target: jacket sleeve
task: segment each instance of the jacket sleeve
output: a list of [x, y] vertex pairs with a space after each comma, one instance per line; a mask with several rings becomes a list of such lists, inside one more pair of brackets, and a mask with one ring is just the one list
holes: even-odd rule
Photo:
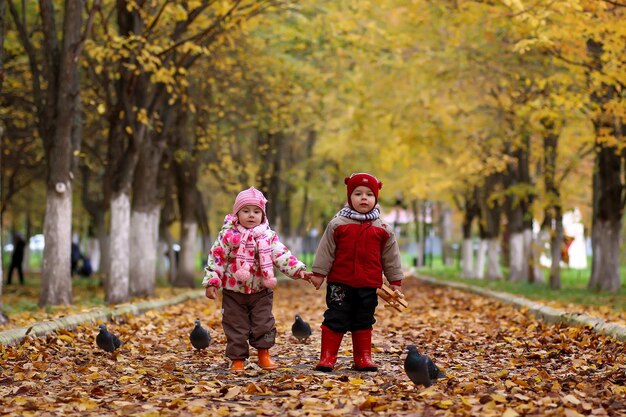
[[283, 243], [279, 239], [277, 234], [272, 239], [271, 247], [273, 264], [284, 274], [295, 279], [299, 278], [300, 271], [306, 271], [306, 265], [297, 259]]
[[332, 220], [327, 226], [316, 251], [314, 262], [312, 268], [312, 272], [319, 275], [327, 276], [331, 269], [335, 259], [335, 254], [336, 244], [334, 238], [334, 233], [335, 227]]
[[384, 275], [390, 283], [392, 282], [396, 285], [401, 285], [400, 281], [404, 278], [404, 274], [402, 270], [399, 247], [395, 235], [391, 229], [386, 229], [390, 235], [382, 251], [382, 263]]
[[205, 275], [202, 284], [203, 287], [213, 286], [217, 287], [221, 287], [228, 256], [228, 248], [224, 241], [225, 230], [223, 228], [211, 248], [208, 256], [207, 263], [204, 269]]

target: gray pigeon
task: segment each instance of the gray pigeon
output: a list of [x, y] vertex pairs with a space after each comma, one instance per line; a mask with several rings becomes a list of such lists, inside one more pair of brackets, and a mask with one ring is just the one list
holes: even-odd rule
[[425, 387], [431, 386], [433, 381], [439, 378], [446, 376], [434, 363], [428, 356], [419, 353], [415, 345], [409, 345], [406, 349], [408, 352], [407, 356], [404, 362], [404, 368], [407, 375], [412, 382], [417, 385], [422, 385]]
[[301, 318], [299, 314], [295, 314], [295, 320], [292, 326], [292, 332], [293, 336], [297, 338], [301, 343], [306, 343], [308, 339], [312, 333], [310, 325]]
[[209, 333], [206, 329], [202, 327], [199, 320], [195, 320], [195, 327], [191, 332], [189, 337], [192, 345], [195, 349], [200, 350], [204, 349], [208, 347], [211, 341], [211, 337]]
[[109, 332], [105, 324], [99, 324], [100, 331], [96, 338], [97, 346], [104, 350], [104, 351], [112, 353], [122, 345], [122, 343], [119, 338], [115, 335]]

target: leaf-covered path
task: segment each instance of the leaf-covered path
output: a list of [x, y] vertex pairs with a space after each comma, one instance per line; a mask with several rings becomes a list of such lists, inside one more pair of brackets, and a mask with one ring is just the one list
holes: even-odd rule
[[[274, 312], [279, 332], [278, 342], [271, 352], [282, 367], [272, 372], [262, 371], [254, 365], [255, 351], [244, 374], [228, 374], [228, 362], [223, 356], [225, 340], [221, 329], [219, 303], [206, 300], [194, 301], [109, 324], [109, 329], [127, 342], [114, 357], [95, 348], [96, 325], [82, 326], [73, 331], [25, 342], [17, 346], [2, 348], [0, 366], [0, 415], [188, 415], [202, 413], [209, 415], [336, 415], [497, 416], [534, 415], [539, 416], [626, 415], [626, 359], [624, 345], [586, 329], [546, 325], [508, 305], [460, 291], [426, 285], [414, 280], [407, 280], [404, 287], [411, 308], [403, 315], [382, 307], [378, 310], [374, 336], [374, 358], [380, 365], [379, 373], [359, 373], [351, 370], [351, 344], [349, 336], [344, 339], [336, 371], [327, 375], [313, 370], [318, 358], [320, 339], [319, 327], [324, 309], [324, 293], [302, 282], [281, 282], [276, 291]], [[413, 386], [404, 373], [402, 349], [411, 342], [432, 358], [449, 376], [427, 389]], [[197, 317], [210, 328], [214, 340], [208, 351], [197, 353], [189, 346], [188, 335]], [[314, 333], [308, 344], [299, 344], [289, 335], [294, 313], [300, 313], [313, 327]]]

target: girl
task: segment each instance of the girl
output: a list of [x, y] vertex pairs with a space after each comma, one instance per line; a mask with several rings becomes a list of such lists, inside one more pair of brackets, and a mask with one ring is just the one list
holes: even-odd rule
[[270, 370], [278, 367], [269, 356], [269, 350], [275, 343], [276, 330], [274, 317], [272, 313], [273, 289], [277, 283], [273, 269], [274, 265], [287, 276], [309, 280], [305, 265], [297, 259], [280, 241], [276, 233], [269, 226], [265, 211], [267, 201], [261, 192], [252, 187], [240, 192], [235, 200], [232, 213], [226, 216], [221, 230], [209, 253], [203, 284], [206, 296], [211, 299], [217, 299], [218, 288], [223, 288], [222, 304], [223, 308], [222, 324], [227, 339], [226, 356], [232, 360], [231, 371], [244, 371], [244, 360], [249, 357], [249, 344], [258, 350], [258, 364], [264, 369]]

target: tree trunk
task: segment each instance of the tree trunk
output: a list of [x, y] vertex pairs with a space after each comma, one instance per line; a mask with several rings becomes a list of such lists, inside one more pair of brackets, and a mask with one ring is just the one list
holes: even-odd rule
[[501, 208], [501, 203], [494, 198], [494, 193], [502, 182], [502, 175], [497, 173], [488, 176], [481, 190], [479, 190], [477, 200], [480, 207], [481, 219], [481, 238], [487, 246], [487, 279], [495, 280], [503, 278], [499, 264], [500, 244], [498, 241], [500, 236]]
[[487, 280], [501, 280], [503, 277], [499, 262], [500, 256], [500, 242], [499, 238], [492, 238], [487, 241]]
[[416, 245], [415, 262], [415, 267], [420, 267], [424, 265], [423, 251], [422, 240], [420, 231], [419, 212], [419, 200], [415, 199], [411, 201], [411, 206], [413, 214], [414, 220], [415, 241]]
[[508, 238], [508, 250], [509, 280], [514, 282], [529, 281], [529, 268], [532, 261], [532, 256], [530, 250], [529, 233], [532, 237], [532, 216], [529, 211], [535, 197], [534, 189], [530, 175], [530, 134], [523, 130], [520, 144], [514, 145], [510, 155], [515, 159], [508, 166], [507, 187], [510, 192], [506, 200], [506, 207]]
[[[595, 140], [596, 157], [593, 181], [592, 256], [592, 273], [589, 284], [589, 289], [608, 291], [617, 293], [621, 286], [619, 267], [620, 239], [626, 195], [626, 180], [623, 175], [626, 168], [626, 152], [622, 147], [626, 133], [626, 126], [619, 114], [608, 111], [606, 105], [621, 94], [617, 84], [609, 84], [605, 81], [595, 87], [590, 97], [596, 106], [593, 122], [596, 141]], [[586, 46], [594, 71], [601, 72], [603, 64], [602, 56], [606, 53], [603, 43], [589, 38]], [[600, 140], [604, 136], [613, 137], [617, 145], [613, 145], [610, 141]]]
[[[2, 293], [3, 295], [3, 268], [2, 257], [4, 245], [2, 239], [2, 226], [1, 215], [0, 218], [0, 325], [6, 324], [7, 319], [4, 313]], [[4, 29], [5, 17], [4, 13], [5, 3], [0, 1], [0, 73], [2, 75], [4, 50]], [[4, 128], [0, 125], [0, 144], [4, 134]], [[2, 159], [0, 156], [0, 172], [2, 172]], [[0, 91], [1, 93], [2, 78], [4, 78], [0, 75]], [[0, 196], [2, 192], [2, 181], [0, 181]]]
[[561, 273], [560, 263], [562, 258], [561, 254], [561, 250], [563, 242], [563, 228], [561, 206], [556, 206], [554, 212], [554, 226], [551, 241], [551, 263], [549, 279], [550, 288], [555, 289], [561, 289], [561, 284], [560, 271]]
[[442, 255], [443, 264], [448, 266], [454, 264], [454, 254], [452, 248], [452, 210], [447, 204], [439, 202], [440, 223], [440, 227]]
[[153, 137], [145, 143], [140, 153], [134, 175], [133, 186], [133, 196], [130, 237], [130, 256], [131, 262], [129, 266], [129, 288], [131, 296], [150, 296], [154, 294], [156, 283], [156, 263], [160, 214], [160, 203], [158, 195], [159, 189], [157, 181], [164, 147], [159, 139]]
[[462, 277], [467, 278], [475, 278], [474, 264], [473, 247], [472, 238], [468, 239], [464, 238], [462, 242], [461, 253]]
[[26, 221], [25, 241], [26, 243], [24, 253], [23, 265], [23, 269], [24, 273], [30, 272], [30, 264], [31, 252], [29, 242], [32, 235], [32, 228], [31, 215], [30, 210], [27, 209], [25, 223]]
[[132, 211], [131, 218], [130, 240], [129, 244], [131, 261], [129, 265], [129, 290], [131, 296], [145, 297], [154, 295], [156, 283], [156, 270], [158, 239], [158, 228], [160, 216], [160, 207], [156, 206], [150, 211]]
[[180, 244], [181, 248], [178, 260], [176, 273], [173, 285], [177, 287], [187, 287], [191, 288], [195, 287], [196, 267], [196, 258], [198, 251], [197, 243], [198, 225], [198, 217], [206, 215], [197, 211], [202, 202], [197, 200], [202, 197], [197, 189], [198, 174], [199, 166], [198, 160], [194, 155], [194, 143], [190, 125], [187, 115], [182, 110], [177, 113], [177, 117], [171, 119], [176, 123], [170, 139], [175, 148], [180, 154], [178, 158], [172, 158], [171, 172], [176, 181], [176, 185], [180, 218]]
[[592, 247], [593, 251], [592, 264], [592, 273], [589, 284], [590, 289], [603, 291], [618, 292], [621, 286], [619, 270], [620, 236], [622, 225], [622, 219], [624, 192], [624, 186], [622, 178], [623, 164], [623, 158], [616, 149], [602, 144], [597, 144], [596, 167], [593, 184], [594, 203], [592, 229]]
[[130, 219], [130, 197], [125, 193], [113, 194], [111, 198], [111, 230], [110, 234], [109, 267], [109, 275], [105, 285], [105, 301], [110, 304], [121, 303], [128, 301], [129, 297], [129, 241]]
[[[82, 46], [81, 32], [82, 26], [82, 1], [65, 1], [61, 47], [55, 27], [54, 7], [50, 1], [40, 1], [40, 10], [44, 35], [44, 77], [47, 82], [45, 100], [41, 95], [41, 91], [35, 92], [38, 109], [40, 135], [44, 142], [48, 172], [47, 181], [46, 211], [44, 221], [44, 234], [46, 242], [44, 249], [42, 275], [42, 285], [39, 302], [40, 306], [71, 303], [72, 297], [70, 266], [72, 204], [72, 147], [73, 131], [78, 128], [76, 110], [80, 90], [77, 74], [79, 68], [78, 59]], [[39, 76], [33, 73], [33, 78]]]
[[545, 249], [545, 245], [550, 239], [550, 234], [548, 230], [544, 227], [542, 227], [539, 232], [536, 238], [532, 243], [533, 264], [532, 267], [533, 271], [532, 276], [532, 282], [537, 283], [544, 283], [546, 280], [543, 268], [540, 261], [542, 255]]
[[515, 282], [526, 281], [528, 274], [528, 263], [526, 258], [524, 233], [519, 232], [517, 233], [511, 233], [509, 239], [509, 280]]
[[476, 268], [474, 273], [474, 277], [481, 280], [485, 278], [485, 268], [487, 261], [488, 241], [485, 239], [480, 239], [477, 253], [477, 257], [475, 266]]
[[97, 241], [97, 259], [92, 259], [92, 266], [95, 271], [101, 272], [103, 276], [107, 276], [108, 274], [107, 266], [109, 265], [109, 237], [107, 233], [105, 219], [105, 214], [102, 209], [93, 221], [95, 222], [94, 228], [95, 230], [95, 238]]
[[181, 227], [181, 249], [177, 278], [174, 285], [178, 287], [186, 287], [193, 288], [195, 285], [194, 279], [197, 275], [196, 269], [197, 241], [197, 234], [198, 224], [194, 221], [183, 223]]
[[305, 170], [303, 186], [303, 192], [302, 209], [296, 232], [296, 236], [303, 237], [307, 224], [306, 224], [309, 202], [309, 185], [313, 173], [312, 160], [313, 151], [317, 138], [317, 131], [311, 129], [308, 133], [306, 142], [304, 159], [305, 163]]
[[[181, 215], [181, 238], [180, 242], [181, 246], [181, 250], [177, 267], [177, 273], [173, 285], [177, 287], [186, 287], [193, 288], [196, 274], [197, 234], [198, 224], [195, 217], [195, 210], [196, 204], [195, 199], [198, 194], [194, 192], [195, 190], [195, 178], [192, 179], [190, 175], [185, 175], [184, 172], [179, 172], [178, 179], [179, 208]], [[177, 168], [183, 170], [182, 166]]]
[[614, 249], [620, 247], [620, 241], [619, 228], [614, 224], [604, 221], [598, 220], [594, 226], [592, 242], [593, 257], [592, 270], [592, 277], [590, 283], [596, 284], [590, 287], [595, 290], [614, 292], [618, 292], [621, 286], [619, 271], [620, 264], [619, 259], [619, 252]]
[[476, 278], [476, 272], [474, 268], [474, 254], [472, 238], [472, 226], [474, 219], [480, 215], [480, 209], [477, 203], [477, 190], [474, 188], [464, 194], [461, 201], [457, 200], [457, 207], [463, 211], [463, 216], [462, 229], [463, 239], [461, 251], [462, 255], [461, 259], [462, 269], [462, 276], [466, 278]]
[[43, 255], [43, 265], [41, 279], [41, 290], [39, 302], [39, 306], [54, 305], [69, 305], [72, 301], [72, 286], [70, 268], [71, 224], [72, 198], [71, 185], [68, 185], [62, 194], [55, 189], [48, 189], [46, 200], [46, 208], [44, 222], [44, 228], [45, 243]]

